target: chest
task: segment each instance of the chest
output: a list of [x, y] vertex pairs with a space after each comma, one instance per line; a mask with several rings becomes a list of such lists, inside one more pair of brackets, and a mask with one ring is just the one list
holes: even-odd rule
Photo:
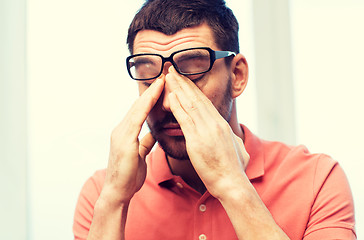
[[129, 206], [126, 229], [126, 240], [153, 239], [172, 239], [176, 240], [183, 239], [221, 239], [237, 239], [232, 225], [225, 211], [219, 201], [207, 194], [202, 196], [190, 189], [183, 183], [177, 184], [171, 188], [165, 188], [146, 183], [141, 190], [135, 195]]

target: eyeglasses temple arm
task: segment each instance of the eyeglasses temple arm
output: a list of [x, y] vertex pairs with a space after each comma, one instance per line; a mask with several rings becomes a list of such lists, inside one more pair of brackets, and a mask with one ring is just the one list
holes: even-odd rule
[[228, 57], [234, 55], [232, 56], [236, 56], [236, 53], [235, 52], [227, 51], [215, 51], [215, 59], [218, 59]]

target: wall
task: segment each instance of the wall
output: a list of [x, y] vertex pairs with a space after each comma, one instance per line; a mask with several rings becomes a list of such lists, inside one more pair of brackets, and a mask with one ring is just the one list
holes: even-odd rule
[[364, 156], [362, 152], [364, 129], [363, 123], [364, 119], [363, 109], [364, 97], [363, 93], [364, 85], [363, 59], [364, 51], [364, 33], [363, 29], [364, 17], [364, 2], [359, 0], [343, 0], [337, 1], [319, 0], [292, 0], [291, 11], [294, 60], [294, 75], [296, 96], [297, 142], [305, 144], [313, 152], [324, 152], [330, 155], [338, 161], [346, 173], [352, 189], [356, 211], [358, 236], [364, 235], [364, 194], [363, 179], [361, 171], [364, 165]]
[[[30, 239], [71, 239], [73, 215], [78, 194], [84, 182], [98, 169], [107, 167], [109, 140], [112, 129], [117, 125], [138, 95], [136, 83], [131, 80], [126, 71], [125, 59], [128, 54], [126, 44], [126, 32], [132, 17], [144, 1], [129, 1], [127, 5], [121, 1], [111, 0], [105, 1], [67, 0], [61, 1], [39, 0], [28, 0], [27, 35], [28, 68], [29, 164], [31, 227]], [[253, 52], [252, 41], [250, 13], [248, 7], [236, 12], [240, 19], [242, 31], [242, 50], [250, 61]], [[244, 114], [240, 116], [241, 121], [252, 122], [251, 127], [255, 128], [255, 105], [254, 84], [252, 80], [245, 96], [239, 100], [239, 105], [245, 109]], [[229, 4], [237, 4], [230, 0]]]
[[28, 227], [28, 211], [29, 207], [28, 200], [28, 190], [27, 186], [28, 176], [28, 151], [27, 132], [28, 128], [27, 109], [27, 88], [26, 65], [26, 52], [25, 48], [26, 42], [26, 0], [13, 0], [11, 1], [0, 1], [0, 190], [0, 239], [11, 239], [18, 240], [26, 238]]

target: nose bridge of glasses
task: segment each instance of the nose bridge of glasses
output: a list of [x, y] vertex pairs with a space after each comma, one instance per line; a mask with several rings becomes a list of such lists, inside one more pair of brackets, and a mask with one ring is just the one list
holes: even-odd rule
[[163, 61], [162, 62], [162, 72], [163, 74], [167, 74], [168, 72], [169, 67], [172, 66], [178, 71], [177, 67], [174, 61], [173, 60], [173, 55], [172, 55], [168, 57], [162, 57]]

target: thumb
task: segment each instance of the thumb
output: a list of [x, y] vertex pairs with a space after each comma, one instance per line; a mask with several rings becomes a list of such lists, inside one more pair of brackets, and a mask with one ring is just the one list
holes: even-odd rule
[[143, 159], [145, 159], [146, 155], [150, 152], [156, 141], [153, 137], [151, 133], [150, 132], [144, 136], [140, 141], [139, 148], [139, 156]]

